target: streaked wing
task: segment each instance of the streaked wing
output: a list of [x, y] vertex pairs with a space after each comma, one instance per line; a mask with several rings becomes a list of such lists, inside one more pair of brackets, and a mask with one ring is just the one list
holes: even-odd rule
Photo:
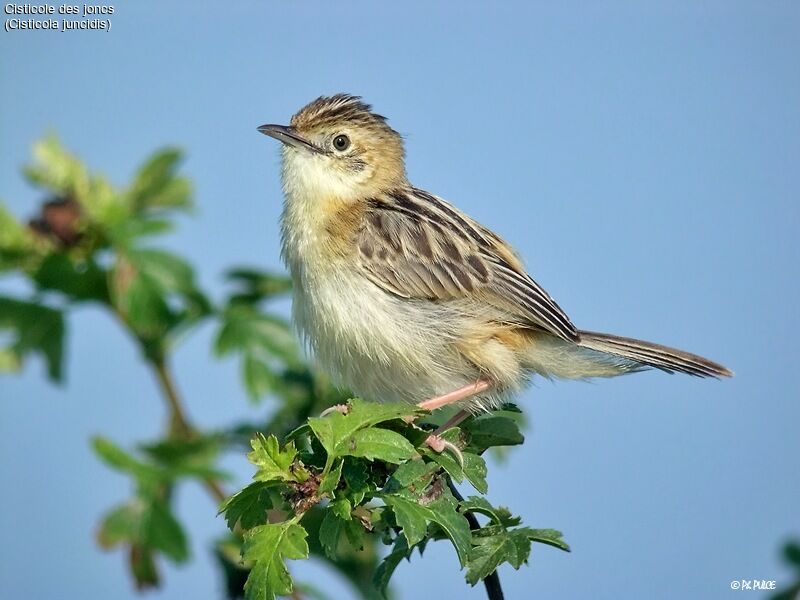
[[410, 188], [395, 191], [370, 201], [358, 235], [358, 249], [359, 265], [370, 280], [391, 293], [404, 297], [434, 300], [469, 298], [488, 303], [504, 311], [523, 325], [541, 328], [563, 339], [573, 341], [579, 339], [576, 329], [562, 309], [525, 271], [520, 261], [506, 243], [494, 234], [444, 201], [421, 190]]

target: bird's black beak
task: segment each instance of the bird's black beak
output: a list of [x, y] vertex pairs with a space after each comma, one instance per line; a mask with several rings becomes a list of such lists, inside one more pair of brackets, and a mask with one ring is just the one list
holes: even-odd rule
[[285, 126], [273, 124], [266, 124], [258, 127], [258, 131], [265, 135], [269, 136], [278, 140], [285, 144], [304, 149], [317, 153], [321, 153], [321, 149], [316, 146], [311, 142], [298, 134], [294, 128], [290, 126]]

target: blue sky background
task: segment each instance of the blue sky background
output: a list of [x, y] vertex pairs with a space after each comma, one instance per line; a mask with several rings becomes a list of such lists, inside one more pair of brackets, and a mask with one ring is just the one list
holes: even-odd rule
[[[451, 200], [516, 245], [536, 279], [559, 301], [578, 326], [646, 338], [704, 354], [736, 370], [734, 380], [719, 382], [649, 373], [593, 384], [540, 382], [519, 400], [532, 422], [527, 443], [490, 471], [490, 499], [519, 511], [530, 525], [562, 529], [574, 552], [535, 547], [528, 568], [501, 571], [508, 598], [683, 598], [760, 597], [758, 592], [730, 592], [731, 579], [789, 579], [777, 555], [788, 534], [800, 535], [800, 386], [796, 375], [798, 361], [800, 230], [800, 8], [792, 2], [614, 3], [434, 3], [302, 2], [117, 2], [111, 32], [0, 32], [0, 196], [19, 216], [31, 216], [42, 197], [18, 175], [34, 140], [53, 129], [74, 152], [121, 184], [157, 145], [178, 144], [189, 152], [184, 170], [196, 183], [197, 214], [165, 242], [198, 264], [202, 284], [220, 298], [224, 268], [243, 263], [278, 269], [278, 145], [254, 131], [260, 123], [286, 121], [295, 110], [321, 93], [361, 93], [407, 138], [408, 172], [414, 183]], [[154, 436], [162, 426], [163, 408], [135, 350], [111, 320], [86, 307], [69, 320], [68, 384], [58, 388], [44, 382], [42, 365], [34, 362], [19, 376], [0, 379], [0, 596], [7, 598], [134, 598], [121, 554], [99, 552], [92, 538], [99, 514], [129, 494], [128, 480], [102, 466], [90, 452], [88, 436], [101, 432], [126, 445]], [[239, 387], [236, 364], [211, 360], [208, 327], [192, 337], [175, 358], [178, 381], [197, 423], [214, 425], [257, 414]], [[189, 485], [177, 499], [192, 536], [195, 561], [187, 568], [165, 568], [165, 587], [151, 598], [220, 598], [222, 589], [207, 544], [224, 529], [204, 491]], [[395, 578], [400, 597], [484, 598], [483, 589], [466, 587], [452, 548], [439, 543], [400, 568]], [[347, 586], [319, 565], [299, 564], [292, 571], [343, 599], [351, 596]], [[0, 293], [20, 293], [19, 282], [1, 280]], [[230, 462], [244, 483], [250, 471], [237, 459]]]

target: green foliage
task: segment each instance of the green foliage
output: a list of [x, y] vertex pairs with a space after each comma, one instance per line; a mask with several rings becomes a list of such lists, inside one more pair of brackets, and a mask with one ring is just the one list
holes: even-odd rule
[[[76, 306], [94, 307], [111, 315], [138, 346], [145, 363], [154, 374], [168, 411], [162, 436], [128, 451], [102, 436], [92, 440], [98, 458], [130, 481], [131, 494], [103, 516], [96, 536], [102, 548], [123, 548], [137, 588], [160, 585], [159, 561], [183, 563], [191, 559], [189, 535], [173, 505], [178, 488], [187, 484], [202, 485], [219, 504], [232, 533], [216, 542], [214, 550], [229, 597], [272, 598], [298, 590], [321, 597], [310, 585], [293, 582], [286, 561], [315, 557], [339, 572], [362, 599], [375, 600], [389, 593], [390, 580], [399, 563], [435, 540], [451, 543], [469, 582], [473, 585], [505, 562], [518, 569], [529, 558], [532, 541], [567, 549], [557, 531], [526, 528], [504, 508], [493, 507], [482, 495], [461, 500], [451, 489], [452, 482], [470, 484], [480, 495], [487, 492], [485, 452], [523, 443], [515, 414], [510, 410], [472, 418], [443, 436], [461, 449], [462, 459], [432, 451], [424, 442], [430, 431], [413, 423], [426, 416], [412, 406], [349, 400], [347, 412], [315, 417], [324, 409], [349, 397], [305, 364], [287, 321], [268, 309], [268, 302], [290, 290], [288, 277], [247, 267], [231, 268], [226, 275], [231, 291], [217, 304], [200, 288], [189, 260], [158, 246], [158, 236], [172, 230], [178, 215], [191, 209], [191, 182], [178, 173], [183, 154], [177, 148], [162, 148], [141, 164], [129, 186], [117, 186], [90, 170], [51, 136], [34, 145], [34, 161], [23, 170], [29, 182], [42, 191], [42, 204], [25, 224], [0, 205], [0, 272], [27, 280], [29, 294], [0, 295], [0, 372], [23, 369], [31, 355], [43, 358], [51, 381], [63, 379], [66, 322]], [[253, 403], [269, 400], [270, 417], [203, 431], [189, 421], [168, 363], [177, 346], [199, 323], [211, 320], [215, 327], [214, 355], [240, 359], [242, 385]], [[251, 483], [230, 496], [223, 488], [229, 477], [218, 467], [224, 453], [246, 451], [256, 471]], [[471, 530], [468, 516], [481, 515], [486, 524]]]
[[[558, 531], [525, 527], [506, 508], [495, 508], [482, 495], [459, 501], [450, 490], [448, 478], [468, 481], [483, 494], [486, 490], [484, 459], [466, 449], [474, 447], [493, 447], [492, 442], [519, 443], [522, 437], [503, 421], [485, 419], [470, 433], [475, 421], [469, 421], [463, 429], [451, 428], [444, 437], [463, 449], [464, 467], [451, 455], [434, 453], [424, 444], [428, 433], [410, 420], [421, 415], [407, 404], [375, 404], [356, 399], [349, 401], [344, 411], [308, 419], [308, 424], [290, 433], [282, 446], [275, 436], [256, 435], [248, 458], [256, 468], [254, 482], [227, 500], [221, 508], [231, 529], [245, 529], [245, 540], [259, 540], [244, 547], [243, 560], [259, 560], [245, 587], [246, 599], [262, 599], [292, 592], [292, 583], [281, 558], [306, 558], [310, 553], [303, 540], [316, 534], [319, 546], [331, 560], [359, 550], [369, 538], [391, 545], [392, 549], [375, 572], [372, 580], [376, 590], [384, 592], [397, 565], [431, 540], [446, 540], [451, 543], [472, 586], [507, 562], [517, 569], [529, 559], [532, 541], [568, 550]], [[471, 529], [465, 513], [481, 514], [489, 521], [478, 529]], [[318, 528], [306, 526], [306, 514], [324, 514]], [[294, 531], [291, 544], [282, 540]]]
[[53, 380], [61, 380], [62, 374], [63, 340], [65, 327], [62, 312], [42, 304], [0, 297], [0, 330], [11, 330], [11, 342], [4, 348], [0, 348], [0, 370], [15, 370], [19, 369], [25, 356], [31, 353], [40, 353], [46, 360], [48, 377]]

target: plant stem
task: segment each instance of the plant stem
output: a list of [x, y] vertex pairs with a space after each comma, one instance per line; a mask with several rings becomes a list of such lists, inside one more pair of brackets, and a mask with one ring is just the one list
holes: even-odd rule
[[[169, 436], [184, 439], [190, 438], [195, 432], [195, 428], [191, 425], [176, 388], [172, 374], [166, 364], [165, 359], [150, 362], [154, 370], [161, 389], [169, 407]], [[220, 504], [229, 496], [216, 479], [207, 478], [203, 483], [210, 495]]]
[[171, 436], [186, 438], [190, 437], [194, 432], [193, 427], [190, 425], [181, 401], [178, 395], [174, 381], [171, 373], [166, 365], [166, 361], [162, 359], [154, 362], [153, 365], [157, 378], [169, 408], [169, 417], [170, 421], [169, 432]]
[[[499, 571], [495, 570], [483, 580], [487, 595], [489, 600], [504, 600], [504, 596], [498, 572]], [[466, 511], [464, 514], [469, 523], [471, 530], [475, 530], [480, 528], [480, 524], [475, 516], [472, 512]], [[447, 480], [449, 489], [455, 498], [461, 503], [464, 499], [449, 476], [448, 475]]]

